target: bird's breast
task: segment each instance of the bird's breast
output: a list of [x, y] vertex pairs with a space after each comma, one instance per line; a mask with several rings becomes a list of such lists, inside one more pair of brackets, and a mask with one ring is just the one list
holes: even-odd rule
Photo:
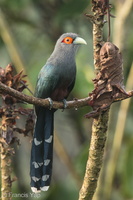
[[73, 84], [75, 81], [76, 71], [76, 67], [74, 68], [75, 67], [71, 68], [71, 69], [70, 71], [67, 67], [67, 69], [63, 69], [63, 68], [60, 70], [59, 75], [60, 76], [59, 81], [57, 85], [51, 95], [51, 98], [54, 100], [59, 101], [64, 99], [68, 97], [69, 94], [73, 87], [72, 85], [75, 85]]
[[65, 86], [64, 88], [62, 87], [58, 88], [56, 88], [51, 95], [52, 100], [59, 101], [63, 100], [63, 99], [67, 98], [67, 97], [69, 93], [67, 88]]

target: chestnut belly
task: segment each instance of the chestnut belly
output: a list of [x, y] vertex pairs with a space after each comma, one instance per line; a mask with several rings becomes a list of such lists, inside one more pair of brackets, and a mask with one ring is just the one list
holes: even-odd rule
[[69, 94], [68, 88], [66, 87], [59, 87], [61, 88], [57, 88], [52, 92], [51, 97], [51, 99], [55, 101], [60, 101], [64, 99], [66, 99]]

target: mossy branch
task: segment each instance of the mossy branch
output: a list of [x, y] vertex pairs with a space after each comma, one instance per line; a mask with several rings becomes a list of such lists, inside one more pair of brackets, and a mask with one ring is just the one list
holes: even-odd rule
[[[26, 102], [30, 104], [37, 105], [44, 107], [49, 107], [50, 105], [49, 99], [48, 98], [44, 99], [37, 98], [32, 96], [29, 96], [12, 88], [7, 86], [4, 84], [0, 82], [0, 93], [5, 93], [10, 95], [16, 98], [17, 99], [21, 100], [21, 102]], [[67, 109], [74, 108], [76, 109], [80, 107], [88, 106], [88, 102], [90, 99], [90, 97], [85, 97], [87, 98], [79, 99], [75, 99], [71, 101], [67, 101], [66, 103], [67, 105]], [[64, 104], [63, 102], [53, 101], [53, 103], [52, 108], [57, 109], [62, 109], [64, 108]]]
[[5, 144], [3, 148], [2, 144], [0, 149], [1, 153], [1, 179], [2, 177], [1, 184], [1, 199], [4, 200], [9, 200], [9, 199], [11, 200], [10, 196], [11, 192], [11, 187], [12, 185], [11, 178], [10, 174], [11, 176], [11, 161], [10, 150], [11, 150], [9, 146], [10, 145]]
[[107, 111], [101, 115], [99, 115], [99, 117], [93, 120], [92, 131], [91, 141], [90, 146], [88, 160], [86, 166], [86, 170], [82, 187], [80, 191], [79, 198], [79, 200], [90, 200], [92, 199], [96, 188], [100, 170], [101, 170], [102, 163], [104, 151], [104, 149], [106, 138], [106, 133], [108, 125], [108, 111]]
[[[99, 115], [98, 117], [93, 120], [92, 129], [92, 133], [88, 160], [86, 166], [86, 170], [82, 186], [79, 195], [79, 200], [92, 200], [95, 191], [97, 186], [97, 183], [100, 171], [102, 166], [104, 151], [105, 142], [106, 142], [108, 124], [109, 116], [108, 118], [109, 109]], [[102, 8], [102, 4], [103, 3], [99, 4], [100, 1], [96, 0], [92, 0], [93, 21], [93, 39], [94, 59], [94, 64], [96, 72], [97, 74], [101, 68], [100, 63], [100, 51], [101, 45], [103, 41], [103, 30], [104, 14], [105, 14]]]
[[[12, 184], [11, 175], [12, 171], [11, 160], [12, 156], [14, 153], [14, 151], [10, 144], [7, 143], [4, 139], [5, 136], [6, 138], [7, 134], [9, 138], [12, 132], [12, 125], [11, 121], [8, 116], [7, 118], [7, 113], [9, 113], [9, 109], [7, 110], [5, 110], [5, 114], [2, 117], [1, 134], [3, 137], [4, 138], [0, 138], [0, 144], [1, 162], [1, 199], [4, 200], [11, 200], [11, 190]], [[11, 112], [10, 113], [11, 115]]]
[[[30, 104], [37, 105], [48, 108], [50, 103], [48, 99], [42, 99], [31, 96], [29, 96], [10, 87], [9, 87], [1, 82], [0, 83], [0, 92], [1, 94], [4, 93], [8, 94], [17, 99], [21, 100], [21, 102], [26, 102]], [[90, 97], [86, 97], [81, 99], [76, 99], [69, 101], [65, 102], [67, 103], [67, 105], [66, 109], [75, 108], [75, 109], [86, 106], [89, 106], [89, 102], [91, 98]], [[64, 104], [63, 102], [53, 101], [53, 103], [52, 108], [57, 109], [62, 109], [64, 108]], [[133, 92], [132, 90], [127, 92], [128, 96], [120, 99], [118, 98], [114, 99], [114, 103], [115, 102], [129, 98], [133, 96]]]

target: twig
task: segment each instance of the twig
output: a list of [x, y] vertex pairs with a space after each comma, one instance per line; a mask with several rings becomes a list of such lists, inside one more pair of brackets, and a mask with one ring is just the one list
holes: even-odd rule
[[111, 26], [110, 17], [110, 13], [109, 0], [107, 2], [107, 13], [108, 27], [108, 35], [107, 40], [109, 43], [110, 40], [111, 32], [111, 28], [110, 24]]

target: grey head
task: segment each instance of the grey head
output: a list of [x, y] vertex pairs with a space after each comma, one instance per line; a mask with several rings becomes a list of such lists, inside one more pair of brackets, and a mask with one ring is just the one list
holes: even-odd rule
[[56, 61], [56, 59], [64, 61], [63, 60], [63, 58], [66, 59], [71, 59], [69, 60], [75, 59], [75, 54], [78, 48], [81, 44], [87, 44], [85, 40], [82, 38], [77, 35], [79, 34], [73, 33], [65, 33], [61, 35], [57, 41], [53, 52], [48, 60], [48, 62], [52, 61]]

